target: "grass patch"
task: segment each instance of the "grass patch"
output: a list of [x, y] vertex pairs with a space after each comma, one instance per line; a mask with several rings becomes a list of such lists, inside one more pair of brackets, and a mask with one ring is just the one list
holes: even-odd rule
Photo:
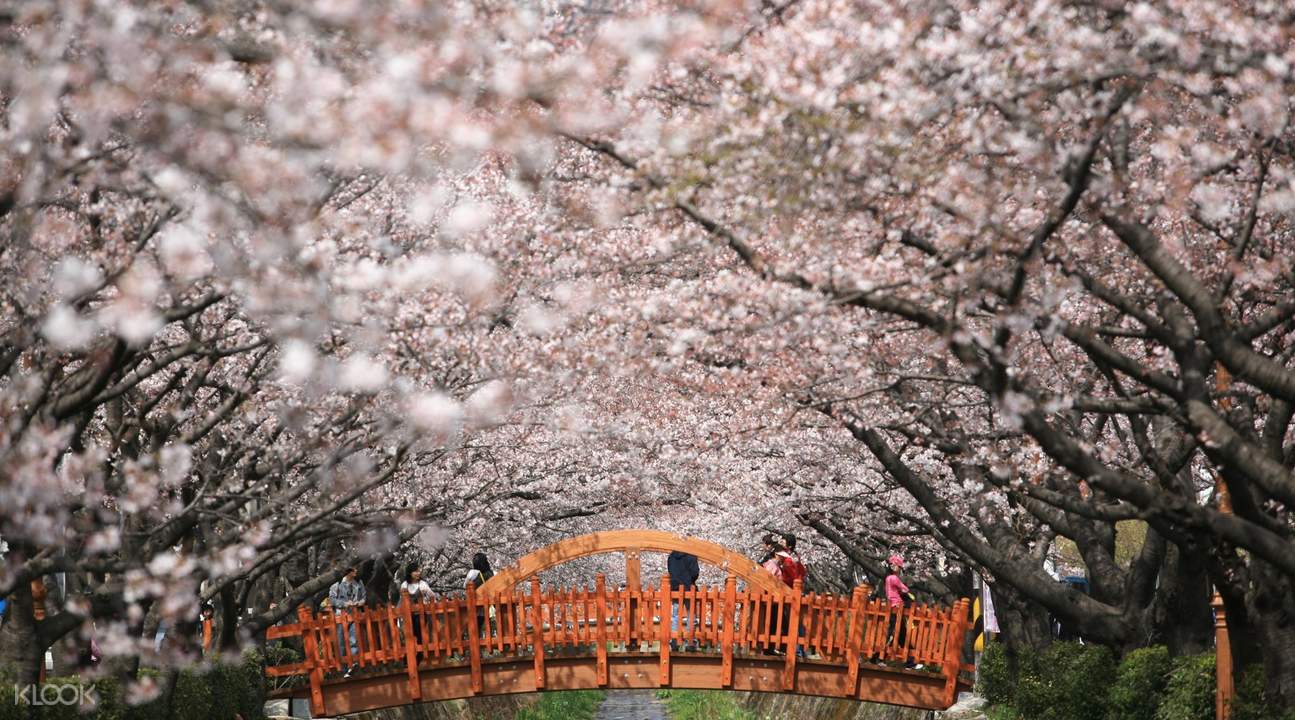
[[673, 720], [754, 720], [755, 716], [737, 704], [732, 693], [725, 691], [663, 690], [657, 693], [658, 698], [665, 700], [669, 717]]
[[541, 693], [538, 702], [519, 711], [515, 720], [591, 720], [604, 699], [605, 695], [603, 691], [589, 690], [563, 691]]

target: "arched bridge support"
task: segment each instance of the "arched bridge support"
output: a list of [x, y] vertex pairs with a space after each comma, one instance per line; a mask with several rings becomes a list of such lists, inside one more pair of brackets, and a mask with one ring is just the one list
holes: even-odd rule
[[685, 552], [696, 556], [700, 562], [719, 568], [727, 575], [732, 575], [746, 582], [748, 586], [772, 594], [785, 594], [789, 589], [749, 558], [724, 546], [699, 538], [650, 529], [626, 529], [595, 532], [566, 539], [534, 551], [520, 558], [511, 566], [499, 571], [478, 590], [484, 594], [506, 592], [546, 570], [576, 559], [600, 554], [621, 553], [625, 555], [627, 586], [634, 589], [641, 586], [640, 556], [644, 552]]

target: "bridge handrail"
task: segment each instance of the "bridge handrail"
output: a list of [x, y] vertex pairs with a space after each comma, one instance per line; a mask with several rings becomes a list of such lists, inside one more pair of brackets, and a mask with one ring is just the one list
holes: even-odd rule
[[[861, 664], [871, 661], [910, 662], [936, 667], [945, 680], [944, 696], [950, 706], [956, 697], [964, 637], [970, 628], [968, 599], [959, 599], [951, 609], [919, 604], [906, 608], [892, 608], [883, 600], [869, 598], [860, 587], [850, 597], [802, 592], [799, 581], [791, 594], [772, 594], [756, 589], [737, 590], [734, 576], [723, 585], [671, 590], [666, 576], [659, 587], [608, 589], [601, 574], [593, 587], [542, 590], [538, 579], [532, 579], [528, 593], [513, 590], [481, 596], [470, 585], [464, 597], [415, 602], [405, 593], [398, 604], [316, 613], [306, 606], [299, 608], [298, 622], [268, 628], [267, 640], [300, 638], [305, 655], [301, 662], [265, 668], [270, 677], [303, 676], [310, 680], [312, 708], [323, 711], [322, 686], [326, 676], [353, 667], [408, 673], [410, 697], [422, 699], [418, 670], [438, 663], [465, 662], [470, 665], [472, 692], [482, 692], [482, 666], [500, 655], [533, 659], [536, 688], [544, 688], [546, 651], [591, 650], [598, 658], [598, 685], [607, 685], [607, 652], [628, 653], [656, 643], [663, 685], [670, 678], [671, 644], [702, 646], [722, 655], [721, 686], [732, 687], [733, 654], [782, 653], [784, 691], [794, 691], [799, 648], [817, 661], [846, 667], [845, 695], [853, 696]], [[677, 627], [672, 627], [672, 609], [681, 615]], [[357, 651], [350, 649], [352, 627]]]

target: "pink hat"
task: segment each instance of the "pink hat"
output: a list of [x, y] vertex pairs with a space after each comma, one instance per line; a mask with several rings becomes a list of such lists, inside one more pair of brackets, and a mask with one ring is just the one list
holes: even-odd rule
[[892, 554], [888, 559], [888, 564], [894, 566], [902, 568], [904, 565], [904, 560], [900, 555], [896, 554]]

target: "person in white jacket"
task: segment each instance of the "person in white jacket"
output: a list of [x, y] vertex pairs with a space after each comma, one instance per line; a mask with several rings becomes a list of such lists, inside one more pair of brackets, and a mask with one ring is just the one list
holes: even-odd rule
[[401, 602], [403, 602], [406, 592], [412, 605], [412, 624], [411, 631], [418, 644], [424, 642], [421, 624], [422, 614], [419, 609], [419, 605], [423, 603], [430, 603], [435, 599], [434, 594], [430, 586], [422, 577], [422, 568], [414, 567], [408, 570], [406, 580], [400, 584]]

